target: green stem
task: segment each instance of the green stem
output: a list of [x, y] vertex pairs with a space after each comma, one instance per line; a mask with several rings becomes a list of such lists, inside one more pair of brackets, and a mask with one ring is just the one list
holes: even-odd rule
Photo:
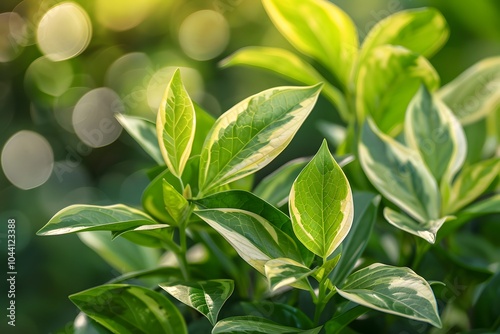
[[416, 246], [415, 255], [411, 266], [414, 270], [418, 270], [417, 269], [426, 253], [430, 247], [429, 243], [417, 237], [416, 238]]

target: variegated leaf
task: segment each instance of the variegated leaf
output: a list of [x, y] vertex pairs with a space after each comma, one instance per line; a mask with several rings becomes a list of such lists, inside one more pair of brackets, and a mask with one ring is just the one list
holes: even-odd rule
[[451, 188], [448, 202], [444, 210], [445, 213], [454, 213], [473, 201], [485, 192], [492, 182], [496, 178], [500, 175], [500, 158], [494, 158], [482, 161], [473, 165], [464, 168], [453, 183]]
[[312, 85], [321, 82], [325, 83], [321, 93], [332, 102], [337, 108], [342, 118], [347, 121], [349, 117], [349, 113], [346, 101], [342, 93], [335, 87], [328, 83], [326, 79], [311, 65], [293, 53], [285, 49], [268, 47], [246, 47], [237, 51], [225, 59], [221, 63], [222, 67], [238, 66], [239, 65], [256, 67], [272, 71], [280, 75], [295, 81], [300, 84]]
[[119, 122], [125, 129], [136, 141], [155, 161], [159, 165], [163, 165], [164, 162], [158, 143], [155, 124], [147, 120], [137, 117], [130, 116], [117, 113], [115, 116]]
[[318, 334], [322, 328], [322, 326], [313, 329], [305, 330], [281, 325], [265, 318], [252, 316], [238, 316], [226, 318], [218, 322], [212, 331], [212, 334], [228, 334], [241, 333], [264, 334], [307, 334]]
[[180, 178], [190, 155], [195, 135], [196, 125], [196, 120], [194, 106], [181, 80], [179, 68], [174, 74], [170, 82], [162, 99], [158, 113], [156, 127], [157, 135], [161, 152], [167, 166], [172, 173]]
[[419, 8], [400, 11], [387, 17], [380, 21], [371, 29], [363, 42], [360, 58], [364, 58], [376, 47], [382, 45], [395, 45], [402, 46], [414, 52], [422, 55], [428, 58], [441, 48], [448, 38], [449, 34], [449, 30], [445, 19], [439, 11], [433, 8]]
[[436, 300], [432, 290], [426, 280], [419, 276], [409, 268], [403, 267], [395, 267], [378, 263], [375, 263], [352, 274], [347, 278], [341, 288], [337, 288], [337, 292], [343, 297], [347, 299], [373, 309], [429, 323], [441, 329], [441, 321], [438, 313]]
[[396, 212], [388, 207], [385, 207], [383, 213], [385, 218], [389, 223], [398, 228], [402, 230], [422, 238], [428, 242], [434, 244], [436, 240], [436, 236], [438, 231], [445, 222], [455, 217], [448, 216], [434, 220], [427, 221], [423, 223], [417, 222], [410, 217], [401, 213]]
[[265, 276], [267, 277], [272, 293], [285, 286], [294, 286], [294, 287], [306, 290], [309, 288], [309, 283], [302, 281], [315, 272], [299, 262], [286, 258], [276, 258], [278, 259], [273, 259], [265, 263]]
[[144, 225], [154, 225], [158, 223], [148, 215], [141, 211], [122, 204], [107, 206], [85, 205], [71, 205], [61, 210], [52, 217], [47, 224], [38, 231], [36, 235], [57, 235], [87, 231], [119, 231]]
[[423, 57], [404, 48], [390, 45], [384, 45], [375, 48], [365, 62], [360, 65], [357, 82], [356, 107], [360, 121], [364, 120], [366, 116], [371, 116], [381, 131], [394, 137], [403, 130], [405, 111], [410, 101], [417, 91], [422, 82], [432, 91], [436, 90], [439, 86], [439, 77], [432, 65]]
[[308, 87], [281, 87], [270, 89], [250, 97], [237, 104], [221, 116], [213, 126], [206, 140], [201, 154], [199, 179], [200, 191], [205, 195], [215, 188], [236, 180], [255, 172], [265, 166], [284, 150], [307, 117], [315, 104], [322, 85]]
[[420, 223], [440, 218], [440, 196], [436, 182], [417, 151], [404, 146], [390, 137], [380, 132], [369, 118], [364, 124], [359, 145], [359, 156], [362, 168], [370, 181], [380, 193], [409, 214]]
[[486, 116], [497, 109], [500, 104], [500, 91], [498, 88], [500, 84], [500, 57], [495, 57], [482, 60], [468, 69], [452, 81], [444, 86], [438, 91], [438, 95], [450, 108], [455, 114], [463, 125], [471, 124]]
[[298, 176], [291, 189], [289, 199], [289, 208], [293, 229], [298, 239], [311, 251], [320, 256], [325, 260], [338, 246], [346, 236], [350, 229], [353, 219], [353, 200], [349, 182], [329, 151], [326, 141], [324, 140], [322, 145], [318, 152]]
[[467, 142], [463, 129], [459, 122], [453, 114], [444, 103], [430, 94], [426, 87], [422, 85], [408, 107], [405, 120], [405, 134], [406, 144], [419, 152], [422, 158], [438, 183], [443, 182], [449, 183], [454, 176], [461, 168], [466, 158]]
[[218, 280], [203, 281], [191, 282], [177, 282], [160, 284], [160, 287], [181, 302], [195, 309], [206, 317], [213, 326], [216, 324], [218, 315], [221, 308], [234, 291], [234, 283], [232, 280], [224, 279]]
[[237, 209], [209, 209], [204, 210], [195, 211], [196, 216], [197, 215], [213, 228], [227, 240], [244, 260], [257, 270], [263, 274], [265, 273], [264, 265], [268, 260], [279, 258], [289, 258], [301, 263], [301, 255], [294, 241], [286, 234], [271, 224], [265, 219], [258, 215], [248, 211]]
[[286, 1], [274, 0], [264, 0], [263, 5], [274, 24], [287, 40], [301, 52], [317, 60], [330, 70], [346, 88], [352, 67], [358, 51], [358, 38], [356, 28], [350, 17], [338, 7], [330, 2], [323, 0], [290, 0]]

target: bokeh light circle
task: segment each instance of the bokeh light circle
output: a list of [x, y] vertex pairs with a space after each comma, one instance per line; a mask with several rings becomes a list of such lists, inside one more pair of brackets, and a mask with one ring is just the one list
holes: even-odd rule
[[222, 53], [226, 47], [229, 41], [230, 31], [228, 22], [222, 14], [212, 10], [200, 10], [188, 16], [182, 23], [179, 30], [179, 40], [181, 47], [186, 54], [193, 59], [201, 61], [208, 60], [216, 57]]
[[25, 190], [37, 187], [45, 183], [49, 178], [52, 172], [54, 164], [54, 157], [52, 149], [49, 143], [44, 137], [37, 133], [32, 131], [22, 130], [11, 136], [2, 149], [1, 159], [1, 163], [4, 174], [11, 183], [17, 187]]
[[78, 137], [87, 145], [91, 147], [102, 147], [110, 144], [118, 138], [122, 130], [121, 126], [114, 116], [115, 113], [122, 113], [124, 109], [123, 103], [118, 95], [112, 90], [108, 88], [102, 87], [90, 91], [80, 98], [73, 111], [72, 120], [74, 130]]
[[156, 0], [143, 0], [139, 1], [135, 0], [100, 0], [95, 2], [95, 11], [98, 22], [106, 28], [116, 31], [122, 31], [130, 29], [141, 23], [156, 6]]
[[73, 81], [74, 75], [73, 68], [69, 62], [54, 62], [45, 57], [40, 57], [31, 63], [26, 72], [26, 84], [33, 84], [36, 88], [42, 92], [52, 96], [60, 96], [69, 89]]
[[25, 25], [24, 21], [21, 16], [16, 13], [10, 12], [0, 13], [0, 62], [8, 62], [14, 60], [21, 52], [23, 48], [19, 42], [18, 35], [19, 37], [19, 31], [23, 31]]
[[90, 18], [83, 8], [76, 4], [71, 2], [65, 2], [57, 5], [48, 10], [42, 18], [39, 23], [36, 36], [38, 45], [43, 54], [53, 61], [59, 61], [72, 58], [78, 55], [85, 50], [89, 43], [92, 35], [92, 28]]

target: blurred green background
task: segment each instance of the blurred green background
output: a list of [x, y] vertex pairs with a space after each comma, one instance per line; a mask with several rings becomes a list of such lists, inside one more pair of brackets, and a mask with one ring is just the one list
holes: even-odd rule
[[[0, 4], [0, 139], [2, 171], [0, 175], [0, 268], [6, 268], [6, 227], [9, 217], [17, 221], [16, 328], [7, 327], [5, 314], [7, 289], [3, 275], [1, 281], [0, 333], [46, 333], [65, 332], [77, 313], [68, 295], [102, 283], [119, 274], [79, 241], [78, 236], [38, 237], [34, 235], [60, 208], [77, 203], [107, 204], [120, 203], [139, 206], [141, 194], [148, 182], [146, 171], [155, 164], [113, 119], [112, 114], [118, 112], [154, 119], [159, 102], [173, 69], [180, 66], [183, 78], [192, 99], [216, 116], [245, 97], [270, 87], [291, 84], [265, 71], [243, 68], [219, 69], [217, 62], [243, 46], [262, 45], [291, 48], [271, 24], [258, 0], [159, 0], [21, 1], [3, 0]], [[361, 40], [377, 21], [404, 8], [433, 6], [441, 10], [449, 23], [451, 34], [447, 45], [431, 59], [444, 84], [480, 59], [500, 54], [500, 2], [493, 0], [467, 1], [333, 0], [355, 20]], [[316, 151], [322, 137], [316, 127], [318, 120], [337, 121], [336, 111], [321, 99], [311, 117], [284, 154], [257, 175], [262, 177], [291, 158], [310, 155]]]

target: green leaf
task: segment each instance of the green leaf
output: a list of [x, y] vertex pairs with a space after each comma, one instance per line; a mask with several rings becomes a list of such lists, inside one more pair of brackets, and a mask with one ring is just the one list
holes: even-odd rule
[[493, 196], [473, 204], [465, 208], [462, 212], [468, 214], [485, 214], [500, 213], [500, 194], [498, 194]]
[[352, 67], [358, 51], [358, 38], [356, 28], [350, 17], [336, 5], [323, 0], [291, 0], [287, 1], [271, 0], [264, 0], [263, 5], [274, 24], [277, 28], [291, 44], [301, 52], [317, 60], [332, 72], [343, 86], [347, 87]]
[[144, 225], [154, 225], [158, 223], [155, 220], [143, 212], [122, 204], [107, 206], [83, 205], [71, 205], [61, 210], [52, 217], [47, 224], [38, 231], [37, 235], [47, 236], [48, 235], [57, 235], [87, 231], [95, 231], [99, 230], [112, 231], [117, 231]]
[[359, 120], [363, 120], [370, 114], [382, 132], [395, 136], [403, 130], [405, 111], [410, 101], [423, 82], [432, 92], [439, 87], [439, 77], [432, 65], [423, 57], [404, 48], [385, 44], [374, 49], [368, 58], [360, 66], [357, 82], [356, 106]]
[[114, 240], [118, 237], [122, 237], [133, 243], [143, 246], [155, 248], [164, 248], [165, 244], [164, 242], [167, 238], [171, 240], [173, 233], [173, 229], [171, 226], [163, 224], [157, 224], [153, 225], [144, 225], [137, 227], [132, 228], [119, 231], [112, 231], [112, 239]]
[[467, 125], [463, 127], [467, 142], [467, 152], [466, 161], [463, 165], [469, 165], [480, 161], [483, 157], [483, 149], [486, 143], [488, 136], [488, 131], [487, 120], [486, 118]]
[[289, 206], [293, 229], [297, 237], [309, 250], [325, 259], [338, 247], [349, 231], [352, 223], [354, 210], [351, 190], [347, 179], [329, 151], [326, 141], [324, 140], [322, 145], [318, 152], [298, 176], [291, 189]]
[[460, 124], [456, 118], [446, 105], [429, 93], [423, 84], [408, 106], [405, 122], [405, 137], [407, 145], [418, 151], [429, 169], [438, 183], [442, 182], [449, 183], [462, 166], [466, 158], [467, 144], [464, 132]]
[[429, 285], [425, 280], [410, 269], [405, 267], [396, 267], [375, 263], [352, 274], [346, 280], [341, 289], [337, 288], [337, 292], [343, 297], [354, 302], [373, 309], [420, 321], [427, 322], [434, 326], [441, 328], [441, 321], [438, 314], [437, 305], [433, 292]]
[[258, 317], [268, 318], [268, 319], [287, 326], [303, 329], [312, 328], [313, 324], [310, 318], [303, 312], [299, 309], [290, 305], [286, 304], [270, 302], [271, 301], [259, 300], [261, 301], [247, 302], [241, 302], [240, 305], [242, 306], [244, 314], [251, 314]]
[[[297, 158], [286, 163], [270, 174], [263, 178], [255, 188], [253, 192], [259, 197], [272, 204], [280, 208], [284, 206], [288, 203], [289, 195], [293, 183], [302, 170], [310, 160], [310, 158]], [[354, 157], [350, 154], [345, 156], [337, 157], [338, 164], [342, 167], [353, 161]]]
[[[342, 246], [340, 246], [333, 254], [330, 259], [329, 259], [322, 264], [314, 273], [313, 277], [319, 282], [323, 281], [323, 280], [326, 276], [330, 275], [338, 263], [341, 258], [342, 252], [341, 250]], [[333, 289], [333, 287], [329, 281], [328, 284], [332, 287]], [[338, 252], [337, 256], [334, 254]]]
[[175, 298], [181, 302], [195, 309], [206, 317], [213, 326], [216, 324], [218, 315], [221, 308], [234, 291], [234, 284], [232, 280], [224, 279], [218, 280], [203, 281], [191, 282], [179, 282], [160, 284], [160, 287], [166, 291]]
[[484, 328], [489, 327], [493, 329], [492, 324], [497, 323], [500, 316], [500, 300], [498, 297], [498, 291], [500, 291], [500, 271], [497, 271], [495, 275], [478, 289], [478, 296], [474, 303], [474, 307], [472, 308], [473, 316], [478, 328], [482, 327]]
[[120, 238], [112, 240], [108, 232], [100, 231], [94, 231], [90, 232], [83, 232], [77, 235], [83, 243], [98, 254], [102, 258], [115, 269], [122, 273], [126, 272], [150, 269], [158, 265], [161, 256], [160, 250], [142, 246], [132, 243], [127, 240]]
[[346, 305], [339, 310], [330, 320], [325, 323], [325, 332], [329, 334], [337, 334], [341, 333], [344, 328], [359, 317], [364, 314], [369, 310], [365, 307], [352, 302], [348, 301]]
[[284, 205], [288, 202], [289, 193], [293, 183], [302, 170], [310, 160], [302, 157], [288, 162], [272, 173], [262, 179], [261, 181], [254, 190], [254, 193], [258, 196], [272, 204], [280, 207]]
[[485, 192], [495, 178], [499, 177], [500, 171], [500, 158], [493, 158], [491, 159], [485, 160], [470, 166], [465, 167], [453, 183], [452, 187], [451, 187], [449, 199], [445, 207], [444, 212], [448, 213], [452, 213], [456, 212], [473, 201]]
[[312, 85], [323, 81], [324, 85], [322, 92], [337, 108], [342, 118], [346, 121], [349, 119], [349, 111], [344, 96], [338, 89], [327, 82], [327, 81], [315, 68], [293, 53], [285, 49], [268, 47], [246, 47], [237, 51], [222, 61], [220, 66], [226, 67], [242, 65], [260, 68], [272, 71], [284, 77], [301, 84]]
[[163, 197], [166, 209], [169, 214], [174, 220], [178, 225], [187, 218], [186, 214], [189, 204], [187, 200], [169, 183], [163, 178]]
[[500, 75], [500, 57], [495, 57], [482, 60], [468, 69], [452, 81], [441, 88], [438, 92], [438, 96], [448, 105], [458, 118], [463, 125], [469, 124], [483, 118], [497, 109], [500, 102], [500, 93], [497, 88]]
[[423, 223], [417, 222], [410, 217], [404, 214], [396, 212], [388, 207], [385, 207], [383, 213], [385, 218], [389, 223], [398, 228], [402, 230], [422, 238], [428, 242], [434, 244], [436, 240], [436, 236], [438, 231], [445, 222], [455, 217], [447, 216], [439, 219], [427, 221]]
[[201, 107], [193, 102], [195, 112], [196, 124], [196, 128], [195, 135], [191, 152], [191, 156], [200, 155], [204, 142], [212, 127], [215, 122], [215, 118]]
[[229, 209], [211, 209], [195, 211], [196, 216], [197, 215], [213, 228], [227, 240], [244, 260], [257, 270], [263, 274], [265, 273], [264, 265], [268, 260], [279, 258], [289, 258], [299, 262], [301, 261], [301, 255], [295, 243], [289, 236], [260, 216], [249, 211], [227, 208]]
[[71, 333], [76, 334], [107, 334], [111, 333], [110, 331], [95, 321], [85, 315], [84, 313], [80, 312], [75, 319], [73, 323], [74, 331]]
[[310, 87], [281, 87], [270, 89], [250, 97], [237, 104], [221, 116], [216, 122], [206, 140], [200, 157], [200, 174], [199, 178], [200, 192], [207, 194], [213, 189], [253, 173], [265, 166], [284, 150], [307, 117], [312, 109], [317, 99], [321, 86], [317, 85]]
[[[182, 193], [182, 188], [178, 178], [173, 175], [170, 170], [166, 169], [156, 177], [145, 189], [142, 196], [142, 204], [146, 212], [158, 220], [167, 224], [176, 225], [175, 221], [166, 209], [163, 194], [163, 186], [164, 178], [178, 193]], [[192, 190], [196, 195], [197, 191], [199, 160], [199, 156], [196, 156], [189, 159], [182, 176], [183, 183], [190, 186]]]
[[302, 264], [287, 258], [278, 258], [265, 262], [265, 275], [267, 278], [271, 288], [271, 292], [275, 292], [279, 289], [285, 286], [292, 286], [300, 289], [307, 290], [309, 289], [309, 285], [304, 279], [313, 274], [315, 270], [312, 270]]
[[363, 192], [355, 192], [353, 196], [354, 204], [354, 217], [352, 226], [350, 231], [342, 243], [342, 255], [331, 276], [331, 280], [333, 284], [340, 284], [351, 273], [357, 261], [361, 256], [368, 242], [374, 226], [377, 217], [377, 213], [381, 197], [371, 193]]
[[147, 120], [137, 117], [129, 116], [117, 113], [115, 116], [119, 122], [144, 150], [147, 153], [153, 158], [158, 165], [164, 165], [164, 161], [159, 147], [157, 138], [156, 133], [156, 128], [155, 124]]
[[176, 176], [180, 178], [191, 152], [195, 134], [196, 126], [196, 118], [193, 104], [181, 80], [179, 68], [174, 73], [161, 102], [157, 117], [156, 128], [157, 135], [162, 156], [169, 170]]
[[267, 334], [271, 333], [276, 334], [290, 334], [294, 333], [311, 334], [318, 334], [322, 328], [321, 326], [310, 330], [305, 330], [281, 325], [261, 317], [249, 316], [239, 316], [235, 317], [230, 317], [219, 321], [213, 329], [211, 334], [219, 334], [242, 333], [263, 334]]
[[401, 11], [387, 17], [379, 22], [372, 28], [363, 42], [361, 50], [361, 59], [367, 56], [375, 47], [390, 44], [404, 47], [427, 58], [431, 56], [441, 48], [447, 40], [449, 35], [449, 30], [445, 19], [439, 11], [433, 8], [420, 8]]
[[82, 311], [87, 315], [114, 333], [126, 334], [127, 333], [165, 333], [180, 334], [187, 333], [186, 325], [182, 316], [173, 303], [169, 301], [166, 297], [152, 290], [142, 287], [123, 284], [110, 284], [96, 287], [74, 294], [69, 297], [72, 302]]
[[421, 223], [440, 218], [440, 196], [436, 182], [417, 152], [399, 143], [392, 138], [380, 132], [369, 118], [364, 124], [359, 145], [359, 157], [363, 170], [370, 181], [380, 193]]
[[227, 191], [219, 192], [201, 199], [198, 199], [193, 202], [207, 209], [221, 209], [226, 208], [239, 209], [251, 212], [260, 216], [266, 220], [276, 228], [285, 233], [295, 241], [302, 255], [304, 263], [308, 265], [312, 262], [315, 255], [301, 244], [294, 234], [291, 221], [289, 217], [281, 211], [267, 202], [249, 192], [237, 190]]

